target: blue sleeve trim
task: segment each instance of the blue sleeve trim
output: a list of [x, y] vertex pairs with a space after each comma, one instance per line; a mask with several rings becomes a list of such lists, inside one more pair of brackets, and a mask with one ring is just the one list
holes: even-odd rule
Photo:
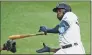
[[66, 21], [62, 20], [59, 26], [59, 32], [60, 34], [64, 34], [68, 29], [70, 26]]

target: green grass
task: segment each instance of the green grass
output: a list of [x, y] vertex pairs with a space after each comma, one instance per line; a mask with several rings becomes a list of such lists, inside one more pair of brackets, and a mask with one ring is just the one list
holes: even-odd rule
[[[38, 33], [39, 27], [42, 25], [44, 25], [50, 28], [54, 27], [55, 25], [59, 23], [59, 22], [56, 17], [56, 14], [51, 10], [56, 6], [57, 2], [44, 2], [40, 1], [38, 2], [1, 2], [1, 45], [6, 42], [7, 39], [8, 41], [8, 36], [15, 34], [23, 34]], [[37, 36], [28, 38], [20, 39], [16, 40], [17, 44], [17, 52], [14, 54], [38, 54], [35, 51], [40, 48], [42, 48], [42, 41], [44, 42], [49, 46], [55, 48], [55, 47], [59, 47], [58, 38], [58, 34], [49, 34], [46, 36]], [[81, 32], [81, 38], [87, 54], [90, 54], [90, 2], [66, 2], [71, 5], [72, 8], [74, 13], [78, 16], [80, 24]], [[12, 54], [11, 52], [3, 51], [0, 53], [5, 54]]]

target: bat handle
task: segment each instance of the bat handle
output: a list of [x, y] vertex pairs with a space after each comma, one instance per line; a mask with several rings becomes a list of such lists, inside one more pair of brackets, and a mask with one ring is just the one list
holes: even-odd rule
[[46, 35], [46, 34], [42, 32], [43, 33], [39, 33], [35, 35]]
[[47, 32], [44, 32], [45, 35], [47, 35]]

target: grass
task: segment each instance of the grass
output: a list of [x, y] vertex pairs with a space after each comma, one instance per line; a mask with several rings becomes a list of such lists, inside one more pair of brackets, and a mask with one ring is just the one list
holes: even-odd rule
[[[56, 17], [56, 14], [51, 10], [56, 6], [57, 2], [56, 1], [50, 2], [45, 2], [41, 1], [37, 2], [36, 1], [34, 2], [1, 2], [1, 45], [3, 45], [8, 38], [8, 36], [15, 34], [23, 34], [38, 33], [39, 27], [43, 25], [47, 26], [47, 27], [51, 28], [58, 24], [59, 22]], [[80, 24], [81, 34], [81, 38], [87, 54], [90, 54], [90, 2], [66, 2], [66, 3], [70, 4], [72, 8], [74, 13], [78, 16]], [[42, 41], [46, 43], [48, 46], [53, 47], [59, 47], [58, 38], [58, 34], [49, 34], [46, 36], [37, 36], [28, 38], [20, 39], [16, 40], [17, 44], [17, 52], [14, 54], [38, 54], [35, 51], [40, 48], [42, 48]], [[3, 54], [13, 54], [13, 53], [5, 51], [0, 52]]]

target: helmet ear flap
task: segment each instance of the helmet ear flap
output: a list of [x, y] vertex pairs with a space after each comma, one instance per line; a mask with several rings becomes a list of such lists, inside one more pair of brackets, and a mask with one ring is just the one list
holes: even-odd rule
[[64, 9], [62, 9], [64, 15], [66, 12], [66, 10]]

